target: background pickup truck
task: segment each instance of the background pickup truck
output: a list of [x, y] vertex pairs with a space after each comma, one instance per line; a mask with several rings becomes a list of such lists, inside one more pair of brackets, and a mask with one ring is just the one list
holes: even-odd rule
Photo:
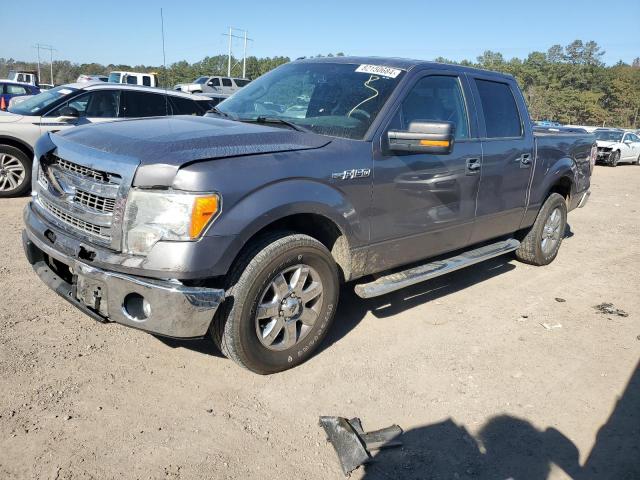
[[586, 202], [596, 153], [593, 135], [533, 130], [523, 98], [512, 76], [429, 62], [373, 58], [333, 58], [297, 61], [277, 68], [242, 89], [207, 116], [162, 118], [100, 124], [43, 136], [36, 144], [32, 202], [25, 208], [23, 241], [27, 257], [43, 282], [96, 320], [113, 321], [161, 335], [184, 338], [210, 335], [224, 353], [244, 367], [263, 374], [287, 369], [309, 358], [326, 334], [337, 311], [339, 284], [360, 279], [355, 292], [367, 299], [509, 252], [531, 265], [548, 265], [556, 256], [564, 235], [568, 211]]

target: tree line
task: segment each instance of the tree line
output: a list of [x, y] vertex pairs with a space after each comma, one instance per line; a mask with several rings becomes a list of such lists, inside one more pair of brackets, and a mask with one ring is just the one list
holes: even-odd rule
[[[506, 59], [500, 52], [486, 51], [474, 61], [466, 60], [457, 62], [441, 57], [434, 59], [439, 62], [463, 65], [509, 73], [516, 78], [522, 89], [534, 120], [553, 120], [566, 124], [599, 125], [640, 128], [640, 58], [636, 58], [631, 65], [620, 62], [612, 66], [606, 66], [602, 60], [604, 52], [597, 42], [576, 40], [567, 46], [553, 45], [545, 52], [533, 51], [524, 59], [516, 58]], [[170, 87], [178, 83], [189, 82], [202, 75], [227, 75], [227, 55], [216, 55], [191, 63], [183, 60], [170, 64], [166, 69], [162, 66], [101, 64], [93, 63], [78, 64], [66, 60], [54, 61], [54, 81], [50, 82], [48, 64], [41, 66], [43, 83], [61, 84], [74, 82], [80, 74], [106, 74], [116, 70], [154, 72], [159, 75], [160, 85]], [[253, 79], [292, 59], [281, 56], [259, 58], [251, 55], [246, 62], [246, 77]], [[36, 63], [0, 58], [0, 78], [5, 78], [9, 70], [18, 69], [36, 70]], [[242, 59], [232, 58], [232, 76], [242, 76]], [[344, 55], [341, 51], [336, 56]]]

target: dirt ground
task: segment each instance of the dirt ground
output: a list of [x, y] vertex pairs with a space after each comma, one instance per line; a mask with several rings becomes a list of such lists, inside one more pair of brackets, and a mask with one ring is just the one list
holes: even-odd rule
[[[403, 447], [374, 453], [374, 463], [353, 473], [352, 478], [532, 479], [595, 478], [640, 478], [640, 366], [640, 167], [622, 165], [617, 168], [596, 167], [589, 205], [569, 214], [570, 229], [555, 262], [547, 267], [529, 267], [506, 256], [382, 298], [363, 301], [346, 286], [330, 338], [314, 358], [292, 371], [265, 377], [249, 373], [222, 357], [208, 341], [181, 342], [164, 340], [114, 324], [101, 325], [84, 316], [42, 285], [25, 260], [20, 242], [21, 212], [27, 198], [0, 201], [0, 233], [0, 479], [224, 478], [343, 479], [336, 455], [317, 423], [320, 415], [358, 416], [369, 431], [396, 423], [405, 430]], [[599, 314], [593, 306], [608, 301], [629, 315]], [[629, 477], [611, 473], [623, 467]]]

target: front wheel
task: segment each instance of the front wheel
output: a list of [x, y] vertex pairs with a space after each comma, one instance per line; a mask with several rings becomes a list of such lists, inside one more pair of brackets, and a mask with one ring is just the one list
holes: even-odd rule
[[31, 162], [25, 153], [15, 147], [4, 145], [0, 145], [0, 198], [24, 195], [30, 189], [31, 181]]
[[245, 368], [260, 374], [270, 374], [291, 368], [307, 360], [323, 340], [332, 322], [338, 302], [339, 283], [337, 267], [330, 253], [324, 245], [310, 236], [299, 234], [284, 233], [260, 241], [239, 259], [229, 276], [229, 285], [227, 297], [217, 313], [211, 328], [211, 333], [214, 341], [226, 356]]
[[620, 159], [620, 151], [616, 151], [612, 153], [611, 154], [609, 158], [609, 166], [614, 167], [616, 167], [617, 166]]
[[516, 251], [516, 257], [525, 263], [539, 266], [546, 265], [552, 262], [556, 257], [563, 239], [566, 227], [567, 217], [567, 206], [564, 197], [556, 193], [552, 193], [547, 199], [540, 210], [534, 224], [521, 242], [520, 246]]

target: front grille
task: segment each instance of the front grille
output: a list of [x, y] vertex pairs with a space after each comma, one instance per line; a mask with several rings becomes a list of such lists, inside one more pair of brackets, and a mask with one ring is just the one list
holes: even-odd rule
[[82, 220], [62, 210], [43, 198], [41, 198], [40, 201], [47, 211], [51, 213], [55, 217], [66, 224], [89, 234], [98, 236], [104, 239], [108, 239], [109, 235], [102, 232], [102, 227]]
[[75, 193], [73, 201], [93, 210], [106, 213], [112, 213], [115, 206], [115, 198], [108, 198], [104, 197], [78, 189], [77, 189]]
[[103, 182], [109, 182], [110, 180], [109, 175], [105, 172], [98, 171], [90, 168], [67, 161], [56, 156], [56, 164], [61, 167], [61, 168], [70, 172], [78, 174], [82, 176], [87, 177]]
[[122, 180], [121, 175], [81, 165], [54, 155], [50, 155], [42, 159], [38, 174], [37, 190], [38, 194], [36, 203], [43, 214], [50, 217], [60, 228], [81, 234], [99, 243], [118, 248], [119, 244], [118, 226], [113, 222], [120, 223], [116, 206]]

